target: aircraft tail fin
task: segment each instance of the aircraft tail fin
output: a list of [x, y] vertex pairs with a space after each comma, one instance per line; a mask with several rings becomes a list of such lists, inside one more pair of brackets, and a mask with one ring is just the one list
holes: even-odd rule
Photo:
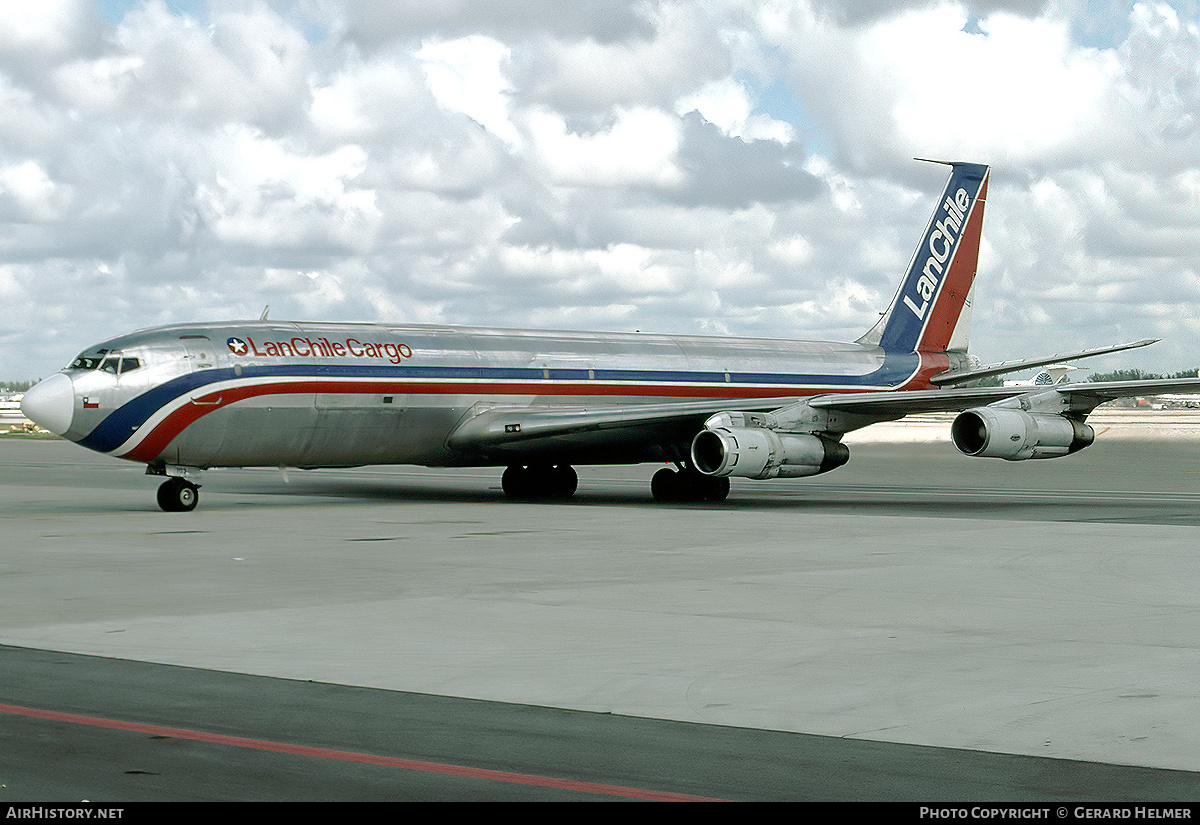
[[952, 166], [952, 173], [900, 287], [887, 311], [876, 325], [859, 339], [859, 343], [879, 346], [887, 351], [910, 352], [965, 352], [968, 344], [973, 287], [977, 266], [989, 172], [988, 165], [959, 162], [932, 161]]

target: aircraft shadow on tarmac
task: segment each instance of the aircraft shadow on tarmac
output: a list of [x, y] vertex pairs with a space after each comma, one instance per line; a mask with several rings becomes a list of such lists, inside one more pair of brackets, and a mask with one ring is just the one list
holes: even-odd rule
[[[725, 502], [666, 504], [654, 501], [646, 490], [631, 481], [608, 480], [592, 489], [583, 487], [569, 500], [514, 502], [506, 499], [497, 481], [484, 478], [421, 480], [410, 478], [365, 479], [309, 477], [296, 481], [226, 478], [212, 488], [206, 502], [214, 509], [237, 508], [260, 503], [268, 507], [311, 506], [314, 499], [339, 499], [347, 503], [455, 503], [503, 506], [566, 507], [637, 507], [669, 512], [701, 510], [732, 511], [783, 510], [834, 515], [867, 515], [1036, 521], [1200, 525], [1197, 497], [1191, 494], [1137, 493], [1115, 494], [1103, 491], [921, 486], [891, 486], [821, 483], [766, 489], [761, 486], [735, 486]], [[269, 497], [270, 502], [248, 501], [244, 497]]]

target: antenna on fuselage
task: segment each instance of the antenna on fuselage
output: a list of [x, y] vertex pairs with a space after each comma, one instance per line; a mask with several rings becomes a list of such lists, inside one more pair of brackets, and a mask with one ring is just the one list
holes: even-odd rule
[[264, 306], [264, 308], [260, 316], [259, 321], [264, 321], [268, 320], [269, 308], [269, 304]]

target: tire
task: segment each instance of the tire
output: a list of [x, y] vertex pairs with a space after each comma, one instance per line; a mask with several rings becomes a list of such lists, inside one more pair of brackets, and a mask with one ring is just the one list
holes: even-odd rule
[[501, 483], [506, 497], [515, 500], [521, 500], [529, 497], [531, 487], [528, 470], [521, 466], [510, 466], [503, 472]]
[[162, 510], [168, 512], [189, 512], [195, 509], [198, 503], [198, 486], [180, 477], [172, 477], [162, 484], [157, 490], [157, 502]]
[[668, 468], [662, 468], [655, 473], [651, 482], [651, 491], [655, 500], [661, 502], [675, 502], [680, 500], [680, 486], [677, 472]]
[[703, 500], [713, 502], [722, 502], [726, 500], [730, 491], [730, 482], [728, 477], [705, 477]]
[[554, 469], [555, 485], [554, 498], [568, 499], [572, 497], [576, 491], [578, 486], [578, 476], [572, 465], [557, 465]]
[[504, 471], [501, 482], [503, 491], [509, 499], [530, 501], [535, 500], [568, 499], [576, 492], [578, 481], [577, 472], [569, 465], [552, 465], [539, 464], [526, 467], [512, 465]]
[[728, 477], [716, 477], [706, 476], [693, 469], [685, 469], [679, 473], [666, 467], [656, 472], [651, 481], [651, 492], [656, 501], [674, 503], [707, 501], [712, 502], [722, 502], [728, 497], [730, 484]]

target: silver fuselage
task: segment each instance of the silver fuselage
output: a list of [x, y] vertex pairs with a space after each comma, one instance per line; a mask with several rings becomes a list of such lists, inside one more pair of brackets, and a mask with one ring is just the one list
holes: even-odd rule
[[[861, 392], [928, 388], [928, 376], [947, 367], [945, 356], [885, 352], [878, 347], [843, 343], [644, 334], [514, 330], [466, 327], [247, 322], [224, 325], [179, 325], [139, 331], [92, 346], [62, 375], [69, 379], [72, 408], [62, 436], [95, 450], [130, 460], [203, 468], [218, 466], [346, 466], [372, 464], [455, 466], [505, 464], [513, 458], [448, 446], [448, 436], [465, 421], [496, 408], [578, 408], [728, 398], [732, 409], [754, 398], [804, 397], [833, 392]], [[543, 445], [551, 459], [621, 463], [662, 458], [662, 433], [623, 448], [561, 456]]]

